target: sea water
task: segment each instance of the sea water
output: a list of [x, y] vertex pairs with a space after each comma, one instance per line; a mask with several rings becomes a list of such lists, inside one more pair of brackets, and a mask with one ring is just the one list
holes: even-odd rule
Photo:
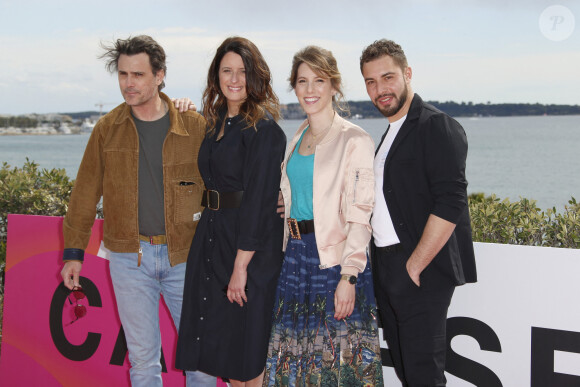
[[[543, 209], [554, 207], [561, 211], [573, 195], [580, 201], [580, 116], [528, 116], [524, 117], [499, 117], [457, 118], [466, 131], [469, 145], [467, 164], [468, 193], [482, 192], [487, 195], [494, 193], [501, 198], [508, 198], [513, 201], [523, 197], [536, 200], [539, 207]], [[0, 136], [0, 162], [7, 162], [12, 166], [22, 167], [27, 157], [44, 168], [65, 168], [70, 178], [75, 178], [90, 134], [73, 135], [24, 136]], [[357, 119], [352, 121], [364, 129], [373, 137], [377, 146], [387, 125], [386, 119]], [[301, 120], [284, 120], [280, 123], [288, 138], [292, 138]]]

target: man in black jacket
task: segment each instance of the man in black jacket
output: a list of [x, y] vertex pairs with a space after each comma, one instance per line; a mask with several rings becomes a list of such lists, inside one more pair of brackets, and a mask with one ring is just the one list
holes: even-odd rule
[[369, 96], [377, 108], [390, 122], [377, 150], [374, 167], [376, 187], [375, 192], [376, 203], [371, 222], [373, 229], [373, 264], [376, 296], [384, 331], [395, 369], [404, 386], [445, 386], [446, 323], [447, 313], [455, 287], [477, 279], [467, 198], [465, 171], [467, 151], [467, 140], [464, 130], [457, 121], [426, 103], [413, 92], [411, 85], [412, 71], [400, 46], [390, 40], [379, 40], [365, 48], [359, 62]]

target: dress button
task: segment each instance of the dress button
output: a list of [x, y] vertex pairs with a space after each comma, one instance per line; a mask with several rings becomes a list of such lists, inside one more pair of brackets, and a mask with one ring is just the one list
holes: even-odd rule
[[205, 297], [202, 299], [205, 301], [208, 299]]
[[208, 282], [210, 278], [208, 277], [206, 277], [206, 279]]
[[196, 340], [199, 341], [200, 339], [200, 337], [197, 337]]
[[209, 242], [212, 242], [212, 238], [209, 238]]
[[200, 320], [203, 320], [205, 318], [201, 317], [200, 316]]

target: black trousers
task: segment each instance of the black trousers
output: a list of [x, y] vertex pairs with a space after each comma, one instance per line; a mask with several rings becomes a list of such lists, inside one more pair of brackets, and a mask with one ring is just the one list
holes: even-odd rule
[[404, 387], [435, 386], [445, 386], [446, 329], [447, 312], [454, 290], [453, 286], [445, 286], [432, 291], [416, 286], [409, 276], [405, 267], [408, 257], [402, 249], [392, 249], [395, 251], [386, 251], [380, 248], [373, 248], [373, 271], [376, 297], [383, 329], [383, 335], [387, 342], [396, 372]]

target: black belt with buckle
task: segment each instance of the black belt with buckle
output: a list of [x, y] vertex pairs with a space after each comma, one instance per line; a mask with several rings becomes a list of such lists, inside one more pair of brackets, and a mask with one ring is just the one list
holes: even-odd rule
[[298, 221], [293, 218], [287, 218], [287, 222], [289, 227], [290, 235], [293, 239], [301, 239], [301, 234], [306, 234], [314, 232], [314, 220], [304, 220]]
[[201, 205], [209, 209], [213, 210], [217, 210], [227, 208], [238, 208], [242, 201], [244, 191], [228, 192], [219, 192], [215, 190], [205, 190], [203, 194]]

